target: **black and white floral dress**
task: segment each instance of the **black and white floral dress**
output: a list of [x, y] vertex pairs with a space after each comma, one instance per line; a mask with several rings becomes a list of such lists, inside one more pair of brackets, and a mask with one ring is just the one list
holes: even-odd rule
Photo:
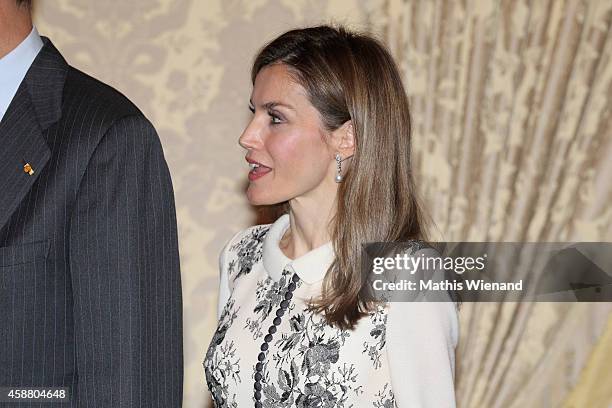
[[432, 407], [437, 408], [454, 407], [454, 352], [458, 337], [458, 318], [455, 304], [451, 302], [396, 302], [381, 306], [359, 322], [354, 330], [341, 330], [328, 325], [322, 316], [307, 310], [307, 300], [319, 294], [321, 282], [334, 257], [331, 242], [293, 260], [287, 258], [277, 245], [289, 225], [289, 215], [283, 215], [273, 224], [251, 227], [235, 235], [224, 248], [220, 257], [220, 276], [219, 323], [211, 341], [203, 363], [206, 381], [216, 407], [377, 407]]

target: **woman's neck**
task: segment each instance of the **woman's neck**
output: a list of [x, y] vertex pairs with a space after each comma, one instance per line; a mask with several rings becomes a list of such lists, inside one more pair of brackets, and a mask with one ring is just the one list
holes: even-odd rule
[[306, 200], [297, 199], [290, 201], [290, 208], [289, 215], [290, 223], [289, 227], [280, 241], [279, 246], [285, 255], [291, 259], [295, 259], [329, 242], [331, 238], [330, 229], [330, 224], [333, 217], [334, 209], [333, 202], [322, 205], [320, 201], [315, 203], [307, 203]]

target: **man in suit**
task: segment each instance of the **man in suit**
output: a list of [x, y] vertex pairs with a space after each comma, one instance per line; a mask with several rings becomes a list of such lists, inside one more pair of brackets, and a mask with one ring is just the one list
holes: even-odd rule
[[[27, 0], [0, 0], [0, 387], [68, 387], [72, 396], [70, 404], [22, 402], [19, 406], [72, 407], [176, 407], [181, 405], [183, 372], [181, 286], [174, 201], [170, 175], [156, 131], [135, 105], [119, 92], [68, 65], [49, 39], [39, 36], [31, 21], [30, 5]], [[0, 406], [17, 406], [13, 403], [0, 402]]]

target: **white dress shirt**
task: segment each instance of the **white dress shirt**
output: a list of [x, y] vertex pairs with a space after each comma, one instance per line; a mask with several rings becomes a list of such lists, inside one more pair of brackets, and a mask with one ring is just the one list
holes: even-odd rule
[[29, 35], [14, 49], [9, 53], [0, 59], [0, 121], [1, 121], [26, 74], [34, 60], [43, 46], [43, 42], [37, 30], [34, 26]]
[[[375, 386], [381, 389], [385, 382], [390, 384], [398, 407], [433, 407], [438, 408], [455, 407], [454, 383], [455, 351], [459, 334], [458, 315], [455, 304], [450, 302], [390, 302], [386, 322], [386, 343], [384, 347], [383, 368], [374, 371], [376, 375], [367, 379], [368, 387]], [[284, 255], [278, 244], [284, 233], [289, 227], [289, 217], [286, 213], [273, 223], [263, 239], [260, 260], [253, 265], [249, 274], [260, 281], [267, 275], [275, 282], [280, 281], [284, 270], [291, 269], [315, 294], [321, 292], [317, 289], [334, 259], [333, 247], [331, 241], [295, 259], [291, 259]], [[231, 295], [236, 289], [231, 275], [235, 273], [236, 259], [234, 253], [244, 240], [255, 226], [232, 237], [222, 252], [220, 258], [220, 287], [218, 313], [220, 318]], [[366, 318], [362, 325], [353, 335], [360, 339], [351, 345], [347, 342], [341, 354], [341, 359], [355, 364], [358, 372], [366, 372], [368, 366], [362, 345], [371, 331]], [[236, 319], [241, 320], [243, 313], [252, 319], [248, 312], [253, 310], [247, 299], [255, 298], [255, 285], [244, 287], [247, 283], [242, 281], [240, 293], [235, 299], [236, 303], [232, 310], [238, 310]], [[257, 356], [255, 351], [241, 355], [251, 336], [244, 332], [244, 322], [236, 334], [226, 333], [238, 347], [238, 354], [249, 362]], [[257, 252], [251, 242], [242, 249], [250, 253]], [[245, 373], [246, 389], [253, 387]], [[251, 367], [245, 364], [243, 370]], [[228, 388], [233, 391], [233, 385]]]

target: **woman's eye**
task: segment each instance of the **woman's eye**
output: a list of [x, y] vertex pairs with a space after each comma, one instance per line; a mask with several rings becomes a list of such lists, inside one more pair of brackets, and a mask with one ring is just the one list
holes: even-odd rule
[[271, 124], [278, 124], [282, 123], [282, 122], [281, 118], [274, 114], [273, 113], [269, 113], [269, 114], [271, 118]]

